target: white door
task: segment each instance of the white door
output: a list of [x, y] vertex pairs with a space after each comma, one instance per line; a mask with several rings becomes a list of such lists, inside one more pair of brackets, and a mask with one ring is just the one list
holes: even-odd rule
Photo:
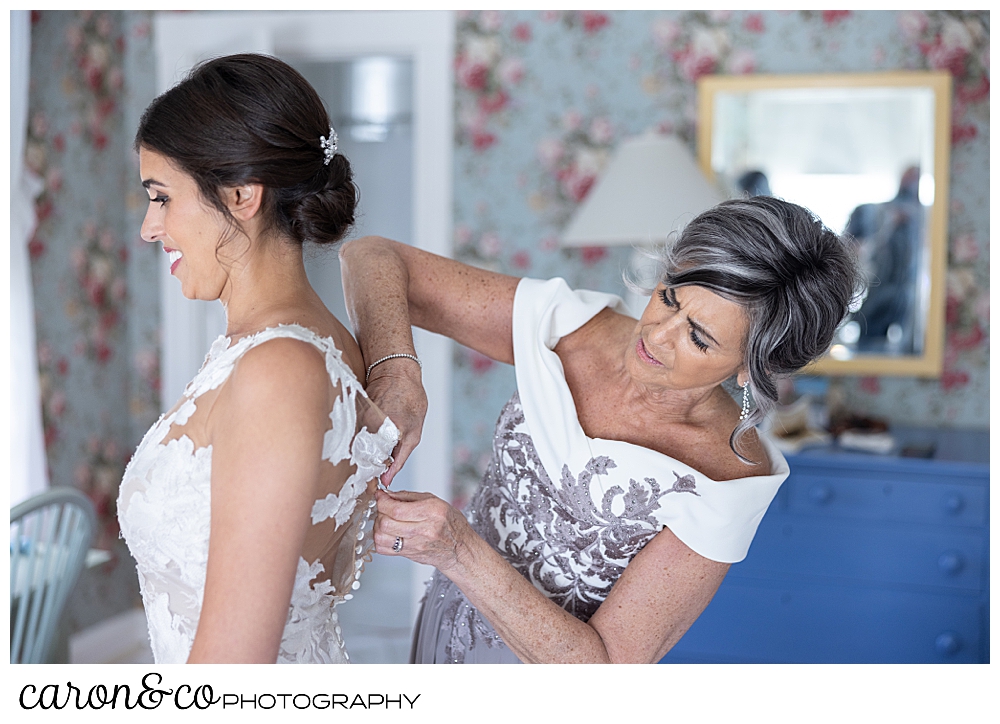
[[[362, 59], [393, 58], [404, 61], [412, 91], [408, 125], [394, 136], [395, 152], [365, 146], [364, 129], [353, 135], [341, 132], [341, 147], [356, 168], [361, 195], [359, 232], [387, 235], [441, 255], [449, 255], [451, 234], [452, 74], [454, 23], [450, 12], [407, 11], [391, 12], [263, 12], [157, 13], [155, 24], [158, 93], [178, 82], [197, 61], [238, 52], [263, 52], [282, 58], [302, 71], [324, 96], [319, 81], [325, 68], [339, 72]], [[430, 402], [421, 443], [392, 487], [429, 491], [447, 500], [450, 496], [450, 344], [445, 338], [415, 330], [415, 345], [424, 364], [423, 379]], [[186, 300], [164, 263], [161, 274], [162, 356], [163, 406], [169, 409], [198, 369], [212, 341], [226, 330], [221, 304]], [[307, 254], [307, 269], [312, 282], [333, 312], [345, 322], [336, 253], [328, 251], [323, 259]], [[406, 571], [412, 582], [405, 626], [409, 627], [431, 568], [412, 564]], [[384, 199], [395, 193], [409, 201], [410, 219], [391, 218], [378, 210], [390, 207]], [[408, 188], [389, 187], [398, 181], [400, 167], [410, 169]], [[371, 578], [377, 566], [401, 559], [376, 559], [363, 583]], [[396, 172], [390, 180], [384, 170], [387, 164]], [[405, 139], [412, 147], [399, 149], [401, 139]], [[329, 108], [336, 101], [325, 96]]]

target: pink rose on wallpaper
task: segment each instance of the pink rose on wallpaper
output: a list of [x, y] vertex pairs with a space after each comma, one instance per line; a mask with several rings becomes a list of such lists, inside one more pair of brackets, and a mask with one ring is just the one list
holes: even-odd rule
[[989, 78], [984, 75], [973, 85], [961, 85], [955, 89], [956, 96], [959, 102], [963, 104], [973, 103], [985, 100], [989, 97], [990, 85]]
[[743, 26], [747, 31], [755, 33], [760, 33], [764, 32], [764, 25], [763, 16], [759, 13], [749, 13], [744, 20]]
[[581, 258], [585, 265], [592, 266], [607, 257], [608, 251], [606, 247], [594, 246], [582, 247], [580, 250]]
[[476, 91], [480, 91], [484, 89], [488, 80], [489, 70], [488, 66], [480, 62], [469, 62], [465, 58], [460, 56], [458, 60], [458, 78], [461, 85], [468, 89]]
[[986, 337], [977, 321], [969, 330], [962, 331], [956, 330], [950, 331], [947, 336], [948, 346], [952, 349], [959, 352], [972, 350], [978, 348]]
[[82, 45], [84, 38], [83, 28], [80, 26], [75, 25], [68, 28], [66, 35], [67, 42], [70, 49], [75, 52]]
[[594, 11], [581, 11], [580, 16], [584, 30], [587, 34], [594, 34], [604, 27], [609, 24], [610, 20], [606, 14]]
[[553, 233], [544, 237], [540, 242], [539, 247], [542, 251], [549, 252], [556, 251], [559, 247], [559, 237]]
[[537, 155], [540, 161], [546, 169], [552, 169], [564, 155], [565, 151], [565, 146], [559, 139], [553, 138], [544, 138], [536, 146]]
[[99, 35], [104, 38], [109, 38], [114, 28], [108, 15], [103, 14], [97, 18], [96, 28]]
[[40, 139], [42, 139], [47, 135], [49, 128], [49, 123], [46, 115], [42, 112], [37, 112], [32, 116], [31, 123], [31, 132]]
[[49, 398], [47, 404], [49, 414], [57, 418], [62, 416], [65, 412], [67, 405], [67, 398], [63, 390], [55, 390]]
[[591, 123], [589, 134], [590, 139], [597, 145], [605, 145], [611, 142], [614, 137], [614, 128], [608, 118], [603, 115], [594, 119]]
[[970, 123], [957, 123], [952, 126], [951, 141], [952, 145], [957, 145], [961, 143], [975, 139], [978, 134], [976, 126]]
[[581, 113], [575, 109], [569, 109], [563, 113], [561, 121], [562, 121], [562, 126], [566, 131], [573, 131], [579, 129], [583, 121], [583, 117]]
[[36, 217], [39, 224], [51, 217], [54, 213], [55, 207], [52, 201], [47, 195], [43, 194], [36, 202]]
[[526, 22], [520, 22], [514, 26], [512, 33], [512, 37], [516, 40], [523, 42], [529, 42], [532, 38], [532, 33], [531, 26]]
[[714, 72], [717, 63], [716, 58], [710, 55], [701, 55], [694, 51], [689, 47], [681, 51], [675, 58], [679, 65], [683, 77], [690, 81], [695, 81], [700, 77]]
[[560, 173], [560, 178], [565, 195], [576, 202], [582, 201], [590, 190], [596, 180], [596, 175], [591, 173], [581, 172], [577, 167], [573, 166]]
[[906, 38], [911, 41], [918, 39], [926, 30], [928, 26], [928, 19], [926, 13], [919, 11], [904, 11], [899, 14], [898, 21], [901, 30]]
[[491, 93], [486, 93], [479, 96], [478, 107], [483, 113], [488, 115], [499, 112], [505, 108], [508, 102], [508, 96], [501, 88]]
[[476, 248], [482, 256], [489, 259], [496, 258], [500, 255], [503, 246], [500, 237], [494, 232], [490, 231], [485, 233], [481, 236]]
[[836, 24], [851, 15], [851, 11], [847, 10], [826, 10], [821, 12], [823, 21], [828, 25]]
[[523, 61], [515, 57], [509, 57], [501, 61], [498, 70], [498, 75], [503, 82], [509, 85], [516, 85], [522, 81], [525, 75], [525, 67]]
[[46, 245], [43, 240], [34, 235], [28, 244], [29, 258], [33, 260], [37, 259], [43, 256], [47, 249]]
[[57, 168], [52, 168], [47, 172], [45, 179], [45, 188], [53, 192], [57, 192], [62, 188], [64, 177], [61, 169]]
[[471, 133], [471, 137], [473, 148], [478, 151], [482, 151], [495, 144], [496, 140], [497, 140], [495, 135], [489, 132], [477, 130]]
[[736, 49], [730, 55], [726, 63], [727, 70], [732, 74], [737, 75], [752, 74], [756, 67], [756, 59], [754, 53], [747, 49]]
[[514, 253], [511, 258], [511, 265], [516, 269], [523, 271], [529, 269], [531, 265], [531, 259], [530, 255], [527, 251], [521, 250]]
[[555, 22], [559, 20], [561, 16], [561, 11], [545, 10], [547, 11], [541, 11], [540, 16], [543, 21], [548, 23]]
[[945, 369], [940, 378], [940, 384], [942, 389], [947, 392], [953, 391], [961, 388], [967, 385], [969, 381], [969, 375], [965, 371], [953, 369]]
[[655, 19], [652, 25], [652, 32], [655, 43], [662, 48], [669, 48], [679, 36], [681, 32], [680, 24], [671, 18], [662, 17]]
[[974, 307], [974, 313], [977, 319], [983, 323], [988, 325], [990, 316], [990, 300], [988, 292], [984, 292], [979, 295]]
[[953, 238], [951, 245], [952, 256], [955, 261], [961, 263], [969, 263], [975, 261], [979, 256], [979, 247], [973, 234], [960, 234]]
[[502, 13], [498, 11], [481, 11], [479, 18], [480, 27], [489, 32], [494, 32], [498, 30], [502, 27], [503, 19]]
[[454, 445], [453, 456], [454, 462], [459, 465], [463, 465], [467, 463], [471, 460], [471, 451], [469, 447], [461, 444]]
[[472, 231], [466, 224], [459, 224], [455, 226], [454, 237], [454, 242], [456, 249], [459, 249], [469, 245], [472, 239]]

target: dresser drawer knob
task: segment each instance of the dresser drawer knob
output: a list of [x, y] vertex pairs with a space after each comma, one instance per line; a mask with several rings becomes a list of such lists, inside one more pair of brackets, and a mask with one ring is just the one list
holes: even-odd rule
[[812, 502], [818, 505], [825, 505], [832, 501], [834, 494], [833, 489], [827, 485], [814, 485], [809, 492], [809, 497]]
[[942, 553], [938, 560], [939, 569], [944, 573], [950, 575], [954, 575], [960, 572], [964, 566], [964, 559], [960, 552], [954, 551], [947, 551]]
[[958, 493], [948, 493], [943, 500], [943, 505], [946, 512], [950, 514], [957, 514], [964, 508], [965, 504], [963, 497]]
[[940, 654], [947, 655], [952, 655], [958, 652], [961, 648], [961, 641], [959, 637], [955, 632], [947, 631], [938, 635], [935, 641], [935, 648]]

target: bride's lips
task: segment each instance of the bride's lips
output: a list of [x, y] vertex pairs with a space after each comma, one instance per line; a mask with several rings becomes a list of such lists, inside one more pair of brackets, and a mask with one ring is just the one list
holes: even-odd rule
[[167, 247], [163, 247], [163, 249], [168, 255], [169, 260], [171, 261], [170, 268], [170, 273], [173, 274], [179, 264], [182, 257], [182, 253], [175, 249]]
[[663, 366], [663, 364], [651, 356], [648, 352], [641, 337], [636, 344], [636, 352], [640, 359], [649, 364], [657, 366]]

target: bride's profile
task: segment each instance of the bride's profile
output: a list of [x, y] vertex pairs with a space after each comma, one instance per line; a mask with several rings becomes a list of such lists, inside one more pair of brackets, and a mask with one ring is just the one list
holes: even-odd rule
[[325, 306], [306, 278], [302, 244], [335, 245], [353, 223], [357, 196], [348, 159], [337, 153], [337, 138], [321, 99], [303, 77], [283, 62], [265, 55], [234, 55], [201, 63], [181, 82], [154, 100], [142, 116], [134, 142], [149, 203], [141, 232], [144, 240], [160, 244], [186, 298], [222, 302], [228, 325], [176, 405], [148, 430], [125, 471], [117, 505], [122, 533], [136, 562], [155, 662], [347, 663], [348, 657], [334, 607], [351, 596], [370, 550], [374, 491], [399, 435], [395, 425], [368, 400], [362, 384], [366, 366], [355, 339]]

